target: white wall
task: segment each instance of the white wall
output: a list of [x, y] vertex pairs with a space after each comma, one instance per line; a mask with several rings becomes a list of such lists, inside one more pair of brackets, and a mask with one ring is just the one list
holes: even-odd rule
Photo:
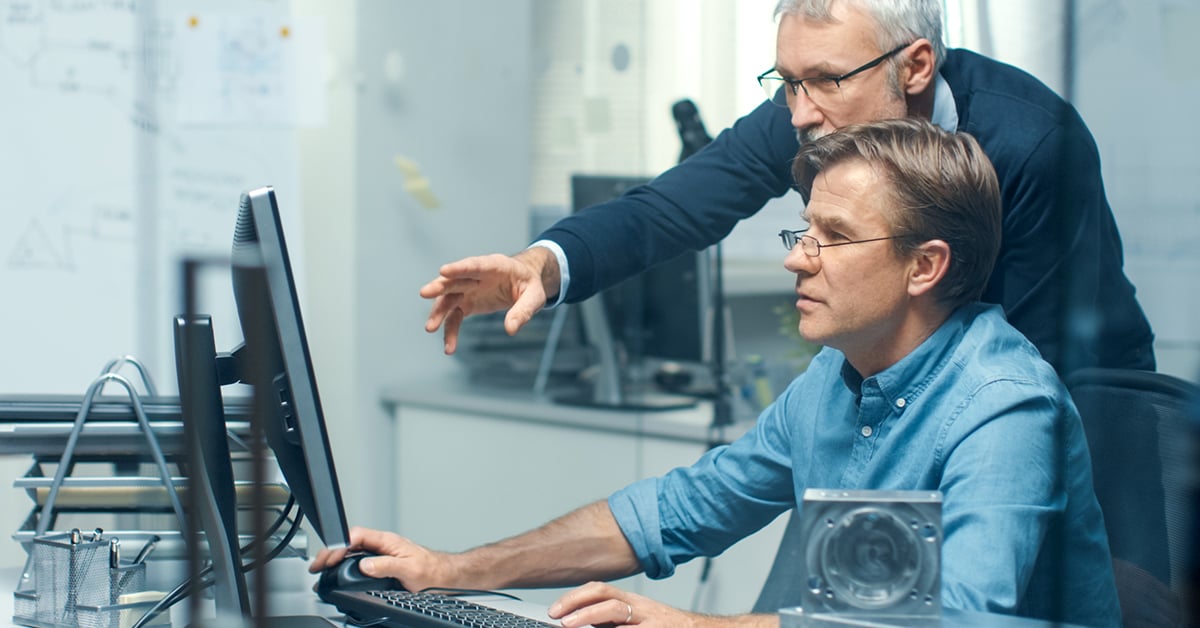
[[[528, 1], [498, 3], [458, 0], [441, 2], [362, 0], [351, 20], [327, 3], [311, 2], [306, 7], [323, 11], [340, 32], [331, 87], [334, 105], [348, 115], [306, 143], [302, 176], [305, 188], [310, 276], [309, 330], [349, 517], [354, 524], [391, 528], [395, 482], [377, 471], [396, 453], [389, 450], [391, 421], [379, 401], [381, 389], [409, 377], [434, 373], [458, 376], [458, 363], [441, 353], [441, 336], [422, 331], [429, 305], [417, 291], [447, 261], [484, 251], [513, 252], [527, 244], [529, 164], [529, 128], [530, 6]], [[398, 155], [417, 163], [441, 206], [429, 210], [405, 189], [405, 181], [394, 161]]]

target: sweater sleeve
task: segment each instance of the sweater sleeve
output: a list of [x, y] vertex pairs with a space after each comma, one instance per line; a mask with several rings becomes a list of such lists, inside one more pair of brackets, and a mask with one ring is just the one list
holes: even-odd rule
[[770, 199], [785, 194], [792, 184], [790, 169], [799, 146], [786, 110], [764, 101], [758, 108], [718, 135], [707, 147], [645, 185], [634, 188], [613, 201], [586, 208], [557, 222], [536, 239], [549, 239], [559, 244], [565, 253], [571, 278], [565, 301], [575, 303], [663, 261], [667, 261], [688, 250], [700, 250], [724, 238], [741, 219], [755, 214]]

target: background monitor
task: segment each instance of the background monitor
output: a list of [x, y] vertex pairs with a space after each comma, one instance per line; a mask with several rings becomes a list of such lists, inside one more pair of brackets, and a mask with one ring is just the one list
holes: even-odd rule
[[[707, 352], [708, 259], [705, 252], [689, 252], [660, 264], [603, 291], [578, 305], [583, 331], [595, 355], [596, 367], [590, 393], [559, 395], [554, 398], [561, 403], [641, 409], [669, 409], [694, 405], [695, 398], [673, 394], [694, 392], [696, 375], [704, 375]], [[649, 181], [647, 177], [611, 175], [575, 174], [571, 178], [572, 211], [577, 212], [613, 199]], [[690, 370], [680, 369], [681, 364], [692, 365]], [[670, 378], [655, 376], [670, 373]]]
[[[704, 251], [686, 253], [652, 267], [601, 293], [613, 338], [625, 360], [634, 364], [650, 361], [669, 361], [698, 364], [705, 363], [709, 357], [708, 336], [706, 332], [709, 299], [708, 258]], [[576, 174], [571, 177], [572, 212], [608, 201], [650, 181], [648, 177], [612, 175]]]
[[231, 272], [235, 302], [244, 337], [244, 345], [239, 352], [240, 380], [255, 387], [255, 414], [262, 420], [263, 431], [287, 483], [302, 512], [326, 546], [337, 547], [349, 544], [349, 532], [306, 336], [296, 288], [274, 190], [268, 186], [245, 193], [241, 199], [233, 240]]

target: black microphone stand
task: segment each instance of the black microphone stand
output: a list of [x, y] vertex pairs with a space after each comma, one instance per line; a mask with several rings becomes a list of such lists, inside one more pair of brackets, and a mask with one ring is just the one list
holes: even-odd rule
[[713, 275], [712, 288], [713, 326], [712, 339], [713, 345], [711, 370], [714, 390], [712, 428], [714, 433], [709, 445], [709, 449], [720, 444], [719, 431], [733, 424], [732, 402], [729, 396], [729, 389], [726, 365], [726, 335], [725, 306], [723, 290], [723, 260], [721, 243], [717, 242], [713, 247]]
[[[710, 283], [712, 290], [710, 304], [712, 311], [712, 356], [710, 368], [713, 388], [713, 417], [710, 425], [712, 436], [708, 444], [710, 449], [720, 444], [720, 430], [734, 423], [727, 379], [726, 357], [726, 327], [723, 282], [723, 259], [721, 242], [717, 242], [711, 248], [713, 255], [711, 267], [712, 279]], [[672, 111], [682, 143], [679, 164], [712, 142], [701, 120], [695, 104], [688, 98], [673, 104]]]
[[[727, 378], [726, 359], [726, 332], [722, 245], [719, 241], [712, 246], [711, 282], [712, 332], [712, 356], [710, 368], [713, 390], [712, 394], [713, 414], [709, 429], [708, 450], [723, 444], [723, 429], [733, 424], [733, 413]], [[679, 160], [680, 164], [712, 141], [701, 120], [695, 104], [688, 98], [674, 103], [672, 111], [682, 142], [682, 148]], [[708, 582], [713, 561], [712, 557], [705, 557], [692, 606], [692, 611], [698, 611], [700, 596]]]

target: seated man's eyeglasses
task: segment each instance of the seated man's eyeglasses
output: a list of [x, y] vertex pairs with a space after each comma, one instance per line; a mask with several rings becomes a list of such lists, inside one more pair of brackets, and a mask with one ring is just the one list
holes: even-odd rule
[[786, 85], [785, 94], [788, 107], [801, 90], [819, 107], [827, 106], [833, 102], [840, 91], [841, 82], [872, 68], [911, 45], [912, 41], [895, 48], [840, 76], [821, 76], [796, 79], [780, 76], [774, 67], [755, 77], [771, 102], [785, 105], [774, 98], [782, 83]]
[[805, 235], [805, 230], [781, 230], [779, 235], [786, 249], [790, 251], [799, 243], [804, 254], [810, 257], [819, 257], [822, 248], [829, 248], [854, 244], [896, 239], [902, 237], [897, 235], [860, 240], [826, 244], [821, 243], [813, 236]]

